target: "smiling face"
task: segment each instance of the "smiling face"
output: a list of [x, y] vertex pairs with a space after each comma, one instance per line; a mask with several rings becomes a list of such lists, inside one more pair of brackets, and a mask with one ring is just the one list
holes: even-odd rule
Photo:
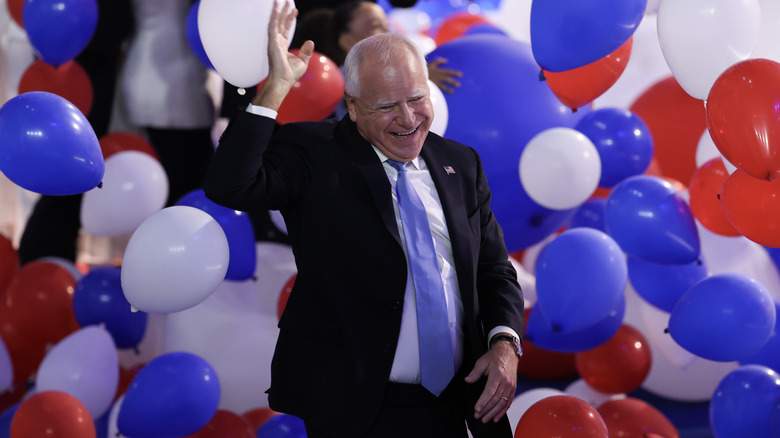
[[414, 53], [405, 48], [394, 52], [386, 62], [381, 61], [379, 56], [369, 54], [361, 62], [359, 73], [360, 92], [358, 96], [346, 95], [346, 102], [350, 117], [357, 125], [359, 133], [391, 159], [404, 162], [414, 159], [420, 152], [433, 120], [433, 107], [431, 101], [426, 72], [426, 67]]

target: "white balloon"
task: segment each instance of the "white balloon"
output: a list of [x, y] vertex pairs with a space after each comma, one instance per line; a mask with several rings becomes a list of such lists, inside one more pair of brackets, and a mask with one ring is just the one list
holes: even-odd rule
[[431, 19], [428, 14], [415, 8], [393, 8], [388, 12], [387, 17], [391, 28], [407, 35], [427, 33], [431, 27]]
[[427, 35], [420, 33], [415, 33], [406, 35], [421, 51], [425, 55], [427, 55], [434, 50], [437, 46], [435, 40], [431, 37]]
[[531, 389], [520, 394], [515, 397], [512, 404], [507, 412], [507, 415], [514, 433], [518, 423], [525, 412], [534, 404], [539, 401], [548, 397], [559, 395], [566, 395], [566, 393], [555, 388], [543, 387]]
[[661, 48], [667, 63], [677, 81], [688, 94], [697, 99], [706, 100], [712, 85], [722, 72], [732, 65], [747, 58], [758, 42], [761, 11], [758, 0], [662, 0], [657, 15], [658, 35]]
[[287, 234], [286, 224], [282, 215], [278, 210], [269, 210], [270, 218], [272, 222], [282, 233]]
[[117, 391], [119, 379], [119, 364], [115, 345], [111, 336], [104, 328], [96, 326], [87, 326], [67, 336], [48, 351], [41, 363], [36, 376], [36, 392], [42, 392], [52, 390], [60, 391], [70, 394], [82, 402], [93, 418], [99, 418], [110, 408]]
[[223, 282], [228, 266], [229, 252], [227, 239], [220, 225], [207, 213], [197, 208], [186, 206], [173, 206], [158, 211], [145, 220], [132, 235], [125, 250], [121, 272], [121, 284], [125, 297], [134, 308], [150, 313], [167, 313], [179, 311], [192, 307], [206, 299]]
[[[268, 74], [267, 44], [268, 40], [267, 30], [272, 8], [275, 4], [275, 0], [202, 0], [198, 9], [198, 30], [205, 52], [217, 72], [228, 82], [237, 87], [246, 88], [254, 86], [261, 82]], [[289, 31], [289, 40], [291, 40], [295, 29], [295, 22]], [[287, 0], [291, 7], [295, 7], [294, 0]], [[282, 8], [285, 2], [281, 2]]]
[[510, 261], [517, 273], [517, 278], [518, 282], [521, 287], [522, 294], [524, 301], [524, 308], [531, 308], [537, 301], [536, 284], [536, 280], [534, 275], [526, 270], [524, 266], [518, 261], [511, 257], [510, 256]]
[[533, 200], [544, 207], [556, 210], [571, 209], [584, 203], [593, 193], [597, 187], [601, 174], [601, 161], [596, 147], [585, 135], [571, 128], [558, 127], [545, 130], [533, 137], [525, 147], [520, 157], [519, 172], [522, 186]]
[[116, 400], [111, 408], [109, 415], [107, 429], [108, 429], [108, 433], [107, 437], [122, 437], [122, 436], [118, 429], [117, 422], [118, 416], [121, 409], [122, 404], [124, 400], [124, 394]]
[[201, 303], [189, 309], [166, 315], [165, 338], [165, 352], [187, 351], [198, 355], [210, 363], [219, 376], [221, 389], [220, 408], [240, 413], [254, 408], [268, 406], [266, 390], [270, 385], [270, 365], [278, 333], [276, 312], [278, 298], [283, 287], [296, 271], [293, 255], [289, 246], [273, 243], [257, 243], [258, 260], [256, 275], [257, 281], [248, 280], [243, 282], [224, 281], [211, 296]]
[[696, 151], [696, 164], [697, 168], [700, 167], [709, 161], [715, 158], [720, 158], [729, 174], [736, 170], [736, 166], [732, 165], [718, 150], [711, 137], [708, 130], [705, 130], [699, 140]]
[[750, 57], [753, 58], [763, 58], [770, 59], [780, 63], [780, 3], [776, 0], [759, 0], [761, 15], [761, 23], [758, 41]]
[[430, 91], [430, 96], [434, 111], [434, 117], [430, 129], [430, 131], [442, 136], [445, 134], [448, 123], [448, 106], [442, 91], [433, 82], [429, 80], [428, 83]]
[[608, 401], [627, 398], [625, 394], [607, 394], [596, 390], [591, 387], [582, 379], [578, 379], [567, 386], [564, 390], [566, 394], [580, 399], [588, 403], [595, 408]]
[[7, 391], [13, 382], [13, 365], [8, 351], [4, 341], [0, 337], [0, 392]]
[[85, 193], [82, 200], [80, 215], [82, 227], [91, 234], [97, 236], [114, 236], [131, 233], [148, 217], [165, 206], [169, 188], [166, 173], [158, 160], [146, 153], [138, 151], [122, 151], [110, 156], [105, 162], [105, 171], [101, 188], [95, 188]]
[[525, 42], [530, 44], [531, 40], [530, 36], [531, 12], [532, 0], [503, 0], [497, 9], [490, 11], [485, 11], [485, 16], [489, 19], [491, 23], [507, 33], [512, 38], [516, 40]]

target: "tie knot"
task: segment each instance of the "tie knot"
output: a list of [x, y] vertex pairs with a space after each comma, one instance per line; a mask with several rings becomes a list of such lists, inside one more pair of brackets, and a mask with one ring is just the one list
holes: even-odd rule
[[394, 160], [388, 159], [387, 158], [387, 162], [399, 172], [405, 172], [406, 170], [406, 162], [399, 162]]

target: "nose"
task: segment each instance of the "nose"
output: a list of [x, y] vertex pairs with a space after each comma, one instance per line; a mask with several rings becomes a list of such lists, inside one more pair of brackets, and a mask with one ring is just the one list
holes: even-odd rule
[[406, 103], [402, 103], [399, 107], [399, 113], [397, 117], [397, 123], [401, 126], [410, 128], [414, 126], [415, 122], [415, 116], [414, 109], [410, 105]]

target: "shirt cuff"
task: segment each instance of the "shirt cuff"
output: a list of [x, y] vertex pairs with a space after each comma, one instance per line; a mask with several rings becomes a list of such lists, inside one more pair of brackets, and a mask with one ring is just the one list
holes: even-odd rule
[[490, 341], [496, 334], [503, 333], [507, 333], [511, 335], [520, 339], [520, 338], [516, 331], [511, 328], [507, 326], [497, 326], [490, 331], [488, 335], [488, 345]]
[[250, 103], [247, 107], [246, 111], [257, 115], [266, 117], [271, 118], [275, 120], [278, 115], [278, 112], [266, 107], [254, 105]]

